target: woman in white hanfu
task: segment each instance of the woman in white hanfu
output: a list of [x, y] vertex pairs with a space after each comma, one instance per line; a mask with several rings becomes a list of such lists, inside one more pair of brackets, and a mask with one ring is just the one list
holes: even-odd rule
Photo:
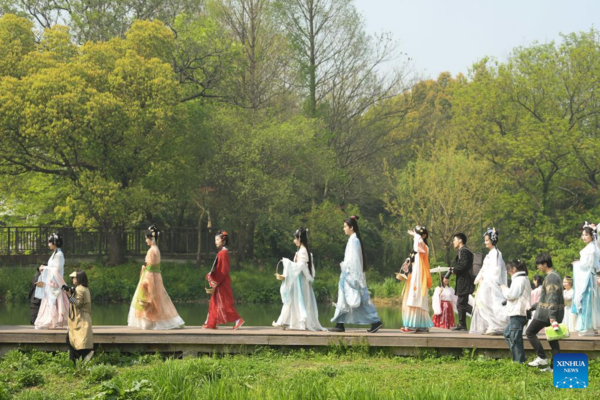
[[282, 258], [283, 268], [283, 275], [276, 274], [277, 279], [282, 280], [280, 291], [281, 293], [283, 305], [281, 313], [277, 321], [272, 323], [274, 327], [279, 327], [283, 329], [318, 331], [326, 331], [319, 322], [317, 304], [312, 286], [315, 276], [315, 270], [313, 258], [308, 247], [308, 229], [300, 228], [294, 232], [294, 242], [298, 248], [293, 262], [286, 258]]
[[482, 267], [475, 280], [475, 285], [479, 284], [475, 298], [475, 307], [470, 327], [470, 333], [490, 335], [502, 335], [509, 322], [509, 317], [507, 314], [506, 307], [501, 304], [506, 300], [501, 291], [500, 285], [507, 285], [507, 270], [500, 251], [496, 247], [498, 240], [498, 232], [494, 229], [489, 228], [484, 235], [484, 242], [486, 247], [490, 250], [484, 260]]
[[368, 291], [365, 274], [365, 265], [364, 248], [358, 224], [359, 216], [352, 216], [344, 220], [344, 233], [349, 237], [345, 252], [344, 260], [340, 265], [341, 272], [338, 287], [338, 299], [335, 305], [335, 314], [331, 321], [336, 323], [335, 327], [328, 329], [332, 332], [345, 332], [345, 324], [371, 325], [367, 332], [375, 334], [383, 325]]
[[38, 298], [41, 298], [41, 302], [39, 312], [34, 325], [36, 329], [65, 328], [68, 322], [69, 304], [66, 293], [62, 290], [62, 286], [66, 284], [63, 277], [65, 260], [61, 249], [63, 242], [62, 237], [57, 233], [52, 233], [48, 239], [48, 247], [54, 251], [48, 262], [48, 265], [43, 265], [39, 268], [41, 272], [40, 280], [36, 284], [40, 290], [35, 291], [39, 294]]

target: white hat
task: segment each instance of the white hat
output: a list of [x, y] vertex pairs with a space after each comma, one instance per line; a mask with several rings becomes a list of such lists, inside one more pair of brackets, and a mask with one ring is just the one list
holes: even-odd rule
[[78, 277], [77, 276], [77, 272], [75, 271], [76, 272], [72, 272], [69, 276], [69, 277], [74, 278]]

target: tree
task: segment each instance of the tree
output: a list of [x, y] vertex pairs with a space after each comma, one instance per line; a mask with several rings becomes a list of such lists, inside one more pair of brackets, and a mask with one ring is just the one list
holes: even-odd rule
[[290, 92], [289, 81], [291, 53], [287, 39], [275, 20], [272, 0], [220, 0], [215, 2], [215, 15], [220, 21], [240, 48], [239, 67], [229, 88], [230, 96], [233, 103], [241, 107], [257, 111], [276, 106], [276, 102], [282, 101], [284, 96]]
[[600, 47], [597, 32], [566, 36], [560, 46], [553, 43], [516, 48], [507, 63], [494, 65], [486, 59], [474, 66], [471, 82], [458, 91], [457, 121], [463, 128], [464, 136], [471, 149], [483, 155], [516, 182], [520, 190], [526, 192], [540, 214], [551, 215], [558, 201], [576, 205], [581, 198], [572, 182], [582, 180], [594, 189], [598, 173], [592, 154], [597, 150], [596, 122], [599, 114], [597, 81], [600, 73], [600, 63], [596, 60], [600, 54]]
[[160, 20], [169, 26], [173, 25], [176, 17], [180, 14], [197, 15], [202, 13], [205, 2], [201, 0], [110, 0], [106, 1], [92, 0], [5, 0], [7, 4], [6, 9], [19, 12], [30, 17], [41, 29], [48, 29], [58, 24], [69, 26], [76, 42], [82, 44], [88, 41], [105, 41], [115, 37], [123, 37], [135, 20]]
[[[109, 232], [110, 263], [115, 264], [123, 260], [123, 229], [139, 221], [160, 202], [160, 195], [147, 190], [152, 171], [173, 157], [179, 126], [178, 119], [186, 117], [180, 105], [178, 85], [170, 65], [158, 58], [172, 42], [171, 32], [159, 22], [134, 24], [131, 31], [132, 38], [140, 29], [153, 36], [156, 47], [139, 47], [140, 40], [114, 39], [105, 43], [88, 43], [79, 49], [70, 44], [68, 37], [55, 34], [59, 27], [46, 31], [44, 38], [36, 49], [25, 56], [23, 62], [28, 72], [24, 77], [3, 76], [0, 80], [0, 172], [14, 175], [36, 173], [58, 176], [69, 182], [70, 194], [63, 206], [56, 208], [58, 212], [70, 217], [76, 225], [98, 225]], [[0, 26], [7, 22], [5, 15], [0, 21]]]
[[322, 198], [334, 198], [341, 203], [360, 201], [356, 194], [360, 192], [362, 200], [370, 190], [354, 190], [356, 185], [363, 189], [369, 186], [369, 170], [380, 168], [379, 159], [383, 150], [390, 146], [385, 140], [389, 132], [390, 124], [386, 123], [390, 118], [398, 116], [404, 110], [395, 110], [391, 113], [378, 105], [407, 89], [411, 84], [406, 81], [410, 71], [405, 63], [393, 68], [387, 64], [399, 61], [401, 55], [397, 50], [397, 45], [389, 33], [371, 37], [365, 33], [364, 24], [351, 0], [280, 0], [278, 3], [282, 22], [289, 32], [299, 73], [298, 84], [305, 98], [306, 116], [323, 118], [326, 129], [320, 133], [320, 139], [335, 151], [338, 168], [344, 172], [338, 175], [336, 180], [326, 181], [322, 191]]
[[314, 140], [318, 126], [316, 122], [300, 117], [285, 121], [275, 118], [267, 119], [254, 126], [248, 125], [246, 116], [237, 108], [223, 105], [211, 117], [212, 132], [215, 142], [215, 152], [210, 161], [210, 179], [208, 185], [215, 188], [214, 197], [218, 206], [210, 212], [218, 226], [233, 230], [237, 233], [236, 254], [238, 264], [254, 256], [254, 239], [258, 228], [290, 233], [297, 221], [294, 217], [309, 210], [315, 193], [314, 188], [320, 184], [330, 168], [331, 155], [326, 148], [320, 148]]
[[[392, 170], [388, 171], [389, 185], [385, 195], [386, 209], [403, 222], [395, 224], [401, 235], [409, 228], [419, 224], [424, 224], [430, 232], [432, 242], [442, 245], [444, 261], [449, 265], [451, 260], [452, 238], [455, 233], [463, 232], [469, 237], [478, 237], [486, 224], [494, 222], [490, 213], [493, 202], [500, 189], [500, 181], [487, 161], [480, 160], [453, 146], [440, 142], [430, 154], [420, 154], [417, 160], [402, 170]], [[434, 259], [438, 259], [435, 254], [435, 246], [431, 245]]]

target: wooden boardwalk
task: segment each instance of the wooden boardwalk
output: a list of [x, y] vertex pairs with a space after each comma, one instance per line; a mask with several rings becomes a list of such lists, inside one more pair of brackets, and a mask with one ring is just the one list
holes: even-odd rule
[[[178, 355], [195, 355], [202, 353], [224, 352], [231, 353], [248, 353], [259, 347], [267, 346], [278, 348], [316, 348], [337, 345], [348, 345], [366, 343], [371, 347], [384, 349], [396, 355], [417, 355], [427, 351], [434, 351], [440, 354], [460, 354], [466, 349], [476, 349], [476, 353], [499, 357], [509, 356], [507, 345], [502, 336], [474, 335], [433, 328], [429, 333], [403, 334], [397, 330], [383, 329], [374, 334], [366, 333], [364, 329], [347, 329], [345, 333], [292, 331], [288, 330], [284, 331], [270, 327], [243, 327], [235, 332], [229, 327], [223, 327], [217, 330], [204, 330], [199, 327], [188, 327], [179, 330], [161, 331], [146, 331], [120, 326], [94, 326], [94, 343], [107, 351], [136, 352], [160, 352]], [[0, 356], [12, 349], [19, 348], [29, 349], [34, 348], [46, 351], [66, 350], [66, 330], [36, 330], [30, 326], [0, 326]], [[561, 352], [584, 352], [591, 358], [600, 357], [600, 336], [592, 337], [575, 337], [561, 341]], [[524, 337], [525, 349], [531, 351], [530, 345]], [[548, 343], [542, 339], [545, 348], [549, 349]]]

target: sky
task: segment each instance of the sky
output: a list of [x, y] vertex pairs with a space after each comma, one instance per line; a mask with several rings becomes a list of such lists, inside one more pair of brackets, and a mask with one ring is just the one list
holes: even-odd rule
[[409, 56], [416, 71], [424, 78], [437, 78], [439, 73], [447, 71], [455, 75], [460, 72], [465, 73], [474, 62], [486, 56], [491, 56], [505, 62], [514, 47], [531, 45], [535, 42], [546, 43], [552, 41], [560, 42], [560, 33], [588, 31], [592, 28], [600, 29], [600, 0], [395, 0], [354, 0], [357, 9], [365, 18], [367, 33], [391, 32], [400, 43], [400, 50]]

